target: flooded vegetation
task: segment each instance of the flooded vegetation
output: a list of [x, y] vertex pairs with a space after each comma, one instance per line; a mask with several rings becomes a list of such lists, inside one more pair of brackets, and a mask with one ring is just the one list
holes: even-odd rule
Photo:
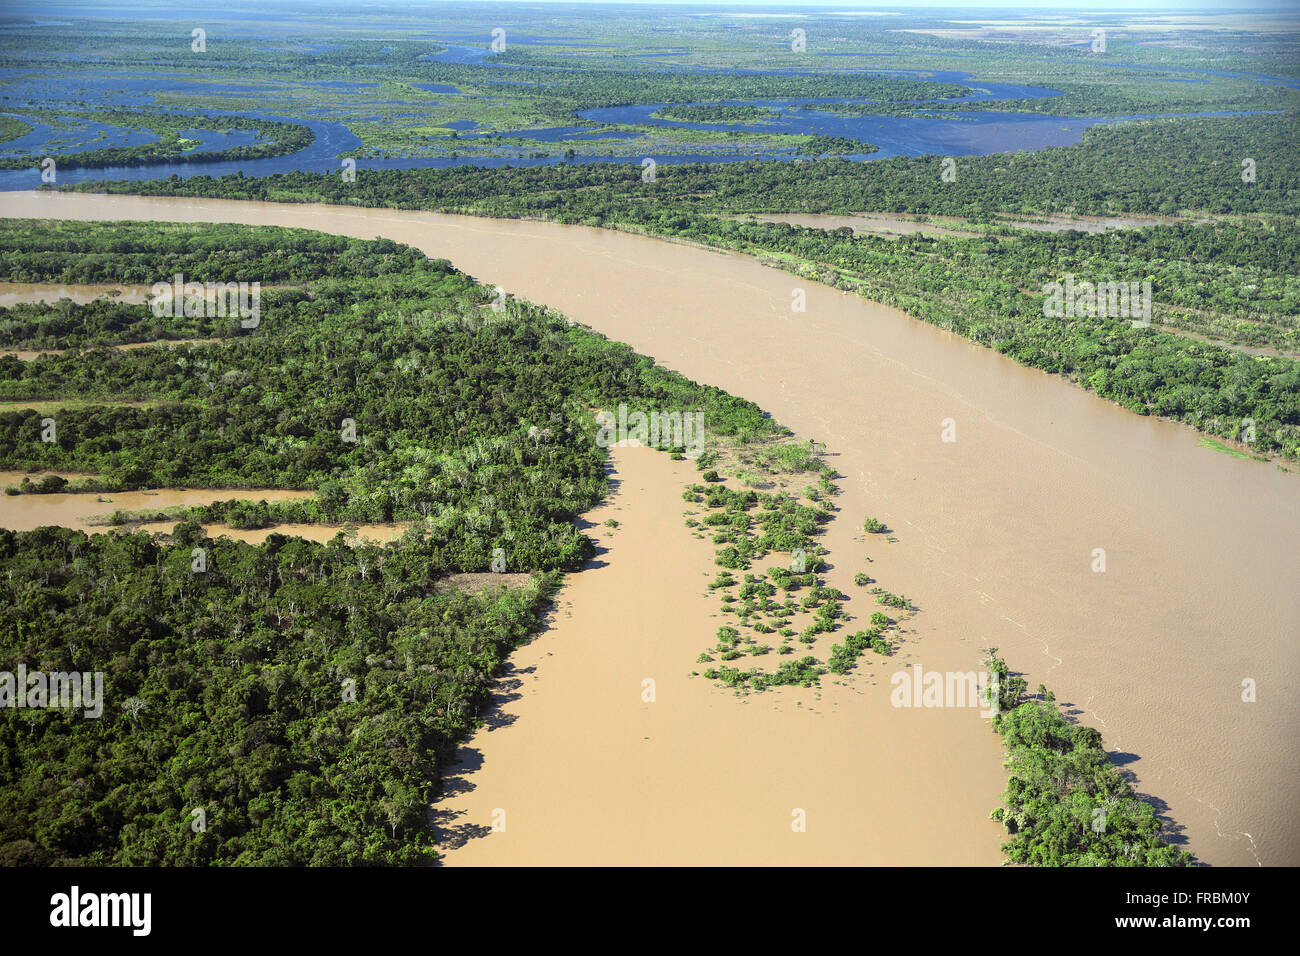
[[[313, 492], [272, 489], [155, 489], [106, 493], [84, 492], [62, 493], [36, 492], [48, 475], [5, 471], [0, 473], [0, 486], [7, 490], [0, 500], [0, 527], [23, 531], [53, 525], [88, 531], [101, 531], [114, 524], [113, 515], [173, 508], [187, 508], [237, 497], [244, 500], [268, 502], [312, 498]], [[10, 494], [9, 491], [23, 491], [25, 485], [31, 488], [31, 493]]]

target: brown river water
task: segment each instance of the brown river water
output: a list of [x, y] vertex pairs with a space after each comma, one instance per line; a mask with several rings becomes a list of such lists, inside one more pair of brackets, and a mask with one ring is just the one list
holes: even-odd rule
[[[189, 507], [234, 499], [273, 502], [313, 497], [312, 491], [277, 489], [159, 489], [127, 492], [83, 492], [48, 494], [0, 495], [0, 527], [21, 531], [51, 525], [75, 528], [90, 533], [106, 533], [116, 528], [102, 520], [119, 509], [128, 512], [181, 506]], [[290, 523], [263, 529], [236, 529], [220, 524], [204, 525], [211, 537], [224, 535], [254, 544], [259, 543], [272, 533], [294, 535], [322, 542], [331, 540], [344, 526]], [[359, 538], [368, 538], [377, 542], [386, 542], [399, 536], [404, 527], [396, 524], [353, 524]], [[145, 522], [116, 526], [122, 530], [142, 530], [167, 533], [175, 526], [175, 522]], [[25, 474], [20, 471], [0, 471], [0, 488], [21, 482]], [[29, 475], [35, 484], [46, 473], [42, 472]], [[82, 476], [64, 473], [69, 480]]]
[[[41, 284], [0, 282], [0, 307], [8, 308], [21, 303], [36, 303], [53, 304], [64, 299], [80, 304], [86, 304], [97, 298], [109, 298], [125, 304], [144, 304], [150, 300], [152, 287], [137, 285], [103, 284], [75, 284], [59, 283]], [[221, 339], [186, 339], [130, 343], [111, 347], [126, 350], [131, 350], [153, 345], [177, 346], [216, 343]], [[11, 355], [23, 361], [31, 361], [44, 354], [62, 354], [63, 350], [54, 349], [36, 350], [0, 349], [0, 356]]]
[[[617, 509], [623, 528], [599, 530], [607, 552], [592, 570], [570, 577], [552, 628], [516, 657], [493, 720], [465, 749], [467, 771], [437, 807], [451, 862], [724, 862], [997, 863], [998, 828], [986, 821], [1004, 780], [996, 740], [973, 710], [889, 707], [889, 673], [910, 662], [931, 670], [977, 669], [983, 647], [995, 646], [1033, 687], [1044, 681], [1079, 719], [1102, 730], [1107, 746], [1203, 861], [1217, 865], [1300, 864], [1300, 829], [1295, 824], [1300, 661], [1300, 476], [1200, 447], [1191, 429], [1142, 417], [901, 313], [763, 266], [750, 258], [591, 228], [351, 207], [13, 192], [0, 200], [3, 216], [275, 224], [407, 242], [513, 294], [547, 304], [691, 377], [752, 399], [802, 436], [825, 442], [841, 474], [840, 517], [823, 538], [837, 564], [829, 580], [842, 590], [868, 554], [870, 575], [920, 606], [898, 660], [863, 665], [868, 674], [818, 692], [786, 690], [738, 699], [687, 674], [719, 622], [716, 600], [702, 594], [711, 549], [684, 532], [679, 492], [694, 466], [633, 449], [615, 455], [621, 486], [603, 509]], [[872, 514], [894, 529], [898, 542], [862, 541], [861, 517]], [[658, 680], [657, 702], [641, 703], [641, 680]], [[806, 290], [807, 312], [790, 311], [795, 287]], [[807, 811], [806, 833], [790, 828], [795, 808]], [[498, 809], [508, 826], [480, 838]], [[1256, 700], [1243, 701], [1243, 680], [1255, 683]], [[872, 610], [859, 598], [849, 608], [863, 618]]]
[[86, 304], [100, 297], [127, 304], [142, 304], [149, 301], [151, 287], [138, 285], [54, 283], [22, 283], [0, 282], [0, 307], [10, 307], [22, 303], [38, 303], [53, 304], [64, 298], [79, 304]]
[[[224, 340], [218, 339], [183, 339], [179, 340], [159, 340], [112, 345], [107, 347], [127, 351], [153, 346], [177, 347], [217, 343]], [[59, 349], [28, 350], [0, 349], [0, 356], [13, 356], [22, 361], [33, 361], [42, 355], [50, 354], [57, 355], [64, 354], [65, 350]]]

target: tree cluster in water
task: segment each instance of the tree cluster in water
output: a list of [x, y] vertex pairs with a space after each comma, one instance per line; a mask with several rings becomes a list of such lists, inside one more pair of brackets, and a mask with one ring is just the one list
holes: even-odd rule
[[1007, 751], [1010, 774], [1003, 807], [994, 810], [991, 816], [1005, 826], [1010, 839], [1002, 847], [1010, 862], [1038, 866], [1190, 866], [1194, 861], [1190, 853], [1165, 841], [1153, 805], [1141, 799], [1107, 754], [1099, 730], [1071, 722], [1061, 712], [1052, 693], [1041, 686], [1034, 697], [1027, 696], [1025, 679], [1015, 675], [992, 648], [986, 665], [997, 680], [989, 694], [997, 696], [997, 713], [992, 717], [993, 729], [1002, 737]]

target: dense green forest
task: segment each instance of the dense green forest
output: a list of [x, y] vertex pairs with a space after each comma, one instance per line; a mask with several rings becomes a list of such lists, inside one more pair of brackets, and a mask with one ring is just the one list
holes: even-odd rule
[[172, 339], [203, 338], [232, 333], [238, 322], [227, 317], [207, 316], [156, 318], [148, 305], [122, 303], [100, 297], [82, 307], [75, 307], [69, 299], [61, 299], [51, 307], [43, 304], [20, 303], [0, 310], [0, 339], [6, 348], [34, 350], [64, 348], [86, 349], [91, 347]]
[[[1080, 145], [1025, 154], [962, 158], [954, 182], [942, 181], [938, 157], [889, 159], [866, 163], [840, 160], [665, 166], [652, 184], [642, 182], [639, 167], [604, 164], [518, 168], [361, 172], [353, 184], [337, 176], [297, 173], [254, 180], [233, 177], [83, 185], [78, 189], [290, 201], [322, 201], [515, 217], [534, 216], [669, 235], [758, 255], [775, 265], [862, 294], [969, 337], [1029, 365], [1062, 375], [1140, 414], [1168, 416], [1220, 437], [1239, 438], [1247, 418], [1255, 422], [1255, 450], [1291, 458], [1300, 456], [1300, 371], [1293, 356], [1300, 348], [1300, 250], [1287, 218], [1300, 213], [1300, 179], [1289, 156], [1297, 131], [1297, 115], [1157, 121], [1091, 129]], [[1202, 212], [1238, 216], [1232, 222], [1157, 226], [1094, 235], [999, 229], [979, 238], [913, 236], [898, 240], [737, 219], [766, 211], [841, 213], [863, 211], [960, 215], [988, 222], [993, 211], [1022, 215]], [[1071, 274], [1098, 280], [1151, 281], [1154, 293], [1153, 328], [1135, 328], [1124, 318], [1044, 319], [1041, 285]], [[1257, 180], [1242, 182], [1241, 156], [1256, 160]], [[1273, 349], [1279, 354], [1256, 356], [1218, 343]]]
[[[50, 529], [0, 533], [0, 566], [8, 583], [1, 598], [0, 669], [103, 671], [105, 712], [99, 720], [55, 710], [0, 710], [0, 863], [202, 864], [413, 863], [430, 859], [432, 836], [423, 814], [454, 745], [479, 722], [489, 681], [510, 649], [537, 631], [557, 570], [576, 570], [594, 551], [575, 523], [609, 488], [592, 409], [624, 401], [659, 410], [702, 410], [709, 435], [757, 438], [783, 433], [752, 404], [695, 384], [545, 309], [510, 300], [497, 312], [491, 290], [407, 247], [273, 228], [5, 222], [0, 276], [33, 275], [43, 248], [61, 245], [59, 272], [124, 283], [185, 272], [187, 280], [272, 280], [294, 285], [264, 294], [261, 325], [218, 344], [70, 352], [25, 362], [0, 358], [0, 389], [7, 398], [146, 396], [145, 408], [92, 403], [57, 412], [57, 441], [41, 441], [41, 415], [29, 410], [0, 411], [0, 468], [88, 472], [72, 488], [288, 486], [314, 489], [316, 497], [263, 510], [264, 521], [409, 520], [413, 526], [392, 546], [318, 544], [274, 534], [261, 546], [207, 538], [198, 523], [185, 522], [169, 537]], [[463, 592], [447, 583], [454, 572], [488, 572], [499, 554], [507, 571], [535, 573], [524, 589]], [[45, 307], [70, 328], [102, 306]], [[225, 516], [235, 504], [194, 512], [206, 521]], [[206, 831], [191, 830], [194, 809], [207, 813]], [[344, 419], [353, 420], [356, 442], [345, 440]], [[50, 325], [51, 345], [70, 343]], [[63, 490], [57, 481], [27, 490]]]
[[808, 141], [796, 149], [796, 155], [817, 157], [835, 155], [863, 155], [878, 151], [879, 147], [872, 144], [846, 137], [826, 136], [810, 136]]
[[[186, 281], [247, 280], [255, 275], [298, 285], [262, 292], [261, 325], [250, 332], [228, 316], [220, 343], [99, 352], [92, 362], [80, 351], [28, 361], [0, 357], [0, 399], [104, 399], [103, 405], [63, 410], [57, 417], [57, 442], [41, 442], [40, 414], [17, 410], [0, 414], [0, 463], [14, 468], [85, 471], [99, 475], [74, 487], [110, 490], [144, 487], [294, 487], [320, 490], [316, 501], [276, 504], [299, 520], [382, 521], [423, 517], [434, 508], [450, 528], [483, 522], [498, 536], [506, 524], [553, 567], [564, 563], [580, 538], [567, 523], [597, 500], [606, 487], [590, 408], [634, 400], [654, 409], [697, 407], [704, 411], [710, 435], [761, 434], [774, 427], [750, 404], [683, 380], [547, 310], [511, 300], [493, 309], [491, 291], [408, 247], [382, 240], [366, 243], [303, 231], [134, 224], [21, 223], [0, 246], [0, 276], [31, 273], [31, 244], [63, 242], [62, 273], [125, 281], [183, 271]], [[76, 327], [81, 311], [96, 316], [102, 305], [44, 307], [58, 322]], [[489, 548], [463, 555], [462, 570], [485, 570]], [[113, 404], [127, 398], [151, 400], [148, 408]], [[344, 419], [354, 422], [355, 440], [341, 438]], [[71, 343], [53, 334], [41, 340], [59, 349]], [[565, 529], [560, 541], [540, 537], [550, 529]], [[484, 512], [484, 495], [501, 502]]]
[[430, 267], [419, 250], [386, 240], [364, 243], [331, 234], [294, 230], [259, 230], [213, 223], [201, 229], [186, 224], [131, 222], [112, 223], [112, 229], [64, 220], [0, 219], [0, 281], [28, 283], [61, 283], [151, 285], [157, 281], [170, 282], [177, 272], [194, 281], [260, 281], [262, 285], [295, 284], [318, 278], [369, 278], [405, 273], [448, 273], [449, 264], [441, 260]]
[[[434, 834], [426, 819], [428, 803], [456, 743], [478, 725], [491, 678], [510, 649], [536, 631], [552, 580], [541, 576], [525, 589], [491, 588], [474, 595], [437, 588], [446, 569], [430, 536], [415, 531], [394, 548], [351, 548], [339, 538], [326, 546], [275, 534], [260, 546], [206, 538], [198, 525], [182, 525], [168, 541], [142, 534], [92, 536], [58, 527], [17, 534], [0, 529], [0, 559], [8, 584], [0, 598], [5, 626], [0, 667], [12, 671], [20, 660], [32, 671], [105, 672], [104, 716], [86, 720], [79, 710], [5, 708], [0, 718], [0, 865], [411, 865], [432, 860]], [[195, 574], [191, 555], [197, 547], [207, 551], [207, 569]]]

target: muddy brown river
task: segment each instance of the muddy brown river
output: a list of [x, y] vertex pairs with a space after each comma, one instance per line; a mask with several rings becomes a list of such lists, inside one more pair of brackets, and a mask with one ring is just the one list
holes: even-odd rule
[[[0, 527], [22, 531], [50, 525], [74, 528], [93, 534], [115, 530], [104, 520], [119, 510], [128, 512], [176, 507], [190, 507], [234, 499], [275, 502], [313, 497], [312, 491], [277, 489], [157, 489], [125, 492], [81, 492], [48, 494], [0, 495]], [[259, 543], [272, 533], [294, 535], [321, 542], [330, 541], [339, 531], [355, 530], [357, 537], [383, 543], [398, 537], [404, 527], [397, 524], [332, 525], [288, 523], [262, 529], [237, 529], [221, 524], [206, 524], [207, 533], [214, 538], [223, 535], [254, 544]], [[140, 530], [169, 533], [176, 523], [151, 521], [116, 526], [122, 530]], [[0, 471], [0, 489], [20, 483], [26, 474], [19, 471]], [[28, 475], [35, 483], [47, 472]], [[63, 477], [70, 479], [81, 476], [64, 473]]]
[[[620, 455], [620, 531], [610, 532], [605, 566], [572, 577], [553, 628], [518, 656], [499, 719], [466, 747], [468, 773], [440, 805], [451, 862], [774, 862], [997, 863], [998, 830], [986, 820], [1004, 778], [996, 740], [973, 712], [890, 708], [888, 672], [904, 661], [937, 670], [977, 668], [980, 648], [995, 646], [1033, 687], [1044, 681], [1079, 719], [1102, 730], [1109, 749], [1203, 861], [1218, 865], [1300, 864], [1296, 728], [1300, 722], [1300, 476], [1200, 447], [1189, 428], [1134, 415], [1089, 393], [882, 306], [764, 267], [751, 258], [591, 228], [351, 207], [12, 192], [0, 199], [2, 216], [259, 223], [405, 241], [521, 298], [547, 304], [692, 378], [752, 399], [802, 436], [824, 441], [842, 475], [841, 514], [824, 539], [838, 564], [830, 582], [840, 587], [869, 554], [871, 576], [921, 606], [901, 659], [841, 687], [734, 698], [698, 679], [679, 681], [718, 625], [716, 601], [697, 597], [712, 556], [681, 528], [680, 486], [693, 472], [656, 456]], [[648, 715], [637, 694], [650, 666], [678, 668]], [[895, 530], [898, 543], [863, 541], [861, 517], [872, 514]], [[506, 810], [507, 829], [482, 835], [496, 810]], [[807, 810], [807, 830], [791, 834], [791, 812]], [[806, 290], [807, 312], [791, 312], [793, 288]]]
[[54, 283], [22, 283], [0, 282], [0, 307], [9, 307], [24, 303], [37, 303], [54, 304], [63, 298], [79, 304], [86, 304], [97, 298], [103, 298], [127, 304], [143, 304], [149, 300], [150, 287], [137, 285]]

